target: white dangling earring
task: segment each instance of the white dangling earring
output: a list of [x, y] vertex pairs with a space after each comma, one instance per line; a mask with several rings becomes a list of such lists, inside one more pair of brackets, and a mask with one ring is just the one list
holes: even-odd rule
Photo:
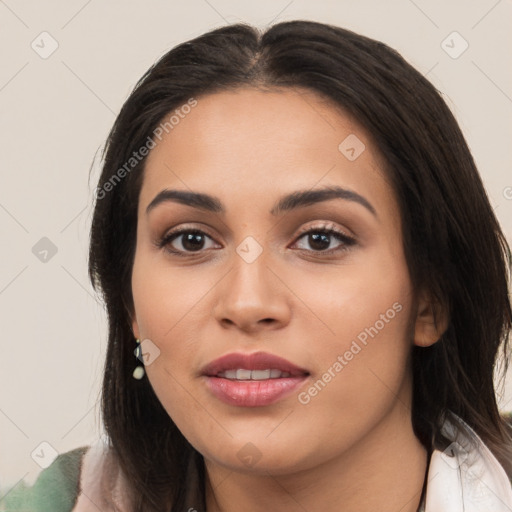
[[[132, 373], [134, 379], [140, 380], [145, 374], [144, 366], [140, 365], [134, 369], [133, 374]], [[134, 351], [135, 356], [141, 361], [143, 360], [142, 355], [142, 350], [139, 339], [136, 339], [137, 346], [135, 350]]]

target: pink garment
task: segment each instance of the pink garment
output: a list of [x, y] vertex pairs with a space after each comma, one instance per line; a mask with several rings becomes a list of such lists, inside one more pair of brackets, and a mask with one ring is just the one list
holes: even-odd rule
[[124, 486], [122, 475], [106, 443], [101, 439], [92, 445], [84, 456], [80, 478], [80, 492], [75, 506], [72, 512], [106, 512], [127, 512], [131, 510], [128, 500], [128, 494]]

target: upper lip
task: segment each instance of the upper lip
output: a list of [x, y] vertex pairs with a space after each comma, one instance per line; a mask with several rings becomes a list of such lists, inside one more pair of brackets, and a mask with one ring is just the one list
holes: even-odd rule
[[283, 372], [288, 372], [292, 376], [302, 376], [310, 374], [306, 369], [301, 368], [287, 360], [281, 357], [269, 353], [261, 352], [248, 354], [240, 353], [231, 353], [214, 360], [205, 366], [201, 371], [202, 375], [211, 376], [215, 376], [224, 371], [239, 369], [256, 370], [277, 369]]

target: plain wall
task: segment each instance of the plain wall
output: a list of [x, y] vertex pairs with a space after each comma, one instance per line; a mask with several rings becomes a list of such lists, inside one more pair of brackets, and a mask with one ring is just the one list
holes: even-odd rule
[[[439, 88], [460, 123], [481, 173], [490, 198], [508, 238], [512, 241], [512, 75], [510, 67], [512, 46], [512, 1], [458, 1], [392, 0], [333, 1], [267, 0], [257, 2], [226, 0], [150, 1], [6, 1], [0, 3], [0, 174], [0, 218], [2, 261], [0, 268], [0, 310], [3, 342], [0, 360], [0, 492], [24, 478], [31, 483], [42, 469], [31, 457], [32, 451], [49, 456], [48, 442], [58, 453], [93, 442], [101, 433], [98, 402], [106, 335], [106, 318], [87, 278], [87, 249], [94, 185], [99, 173], [96, 165], [89, 184], [89, 169], [118, 112], [137, 80], [155, 60], [176, 44], [228, 23], [246, 21], [261, 27], [281, 20], [306, 19], [332, 23], [383, 41], [398, 51]], [[499, 402], [504, 410], [512, 410], [512, 383]], [[462, 48], [463, 40], [450, 34], [456, 30], [470, 46], [457, 58], [453, 58]], [[57, 50], [45, 59], [55, 42], [59, 44]]]

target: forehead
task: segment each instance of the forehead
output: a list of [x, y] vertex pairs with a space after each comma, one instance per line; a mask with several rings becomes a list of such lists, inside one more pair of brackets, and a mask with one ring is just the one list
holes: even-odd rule
[[198, 104], [173, 116], [173, 121], [147, 157], [140, 204], [147, 205], [155, 195], [164, 188], [177, 188], [214, 192], [219, 196], [233, 196], [234, 191], [245, 200], [268, 197], [282, 191], [300, 188], [312, 188], [316, 185], [341, 185], [369, 195], [372, 185], [386, 186], [382, 159], [367, 133], [354, 118], [327, 99], [310, 90], [300, 89], [279, 89], [265, 90], [246, 88], [232, 91], [224, 91], [195, 98]]

